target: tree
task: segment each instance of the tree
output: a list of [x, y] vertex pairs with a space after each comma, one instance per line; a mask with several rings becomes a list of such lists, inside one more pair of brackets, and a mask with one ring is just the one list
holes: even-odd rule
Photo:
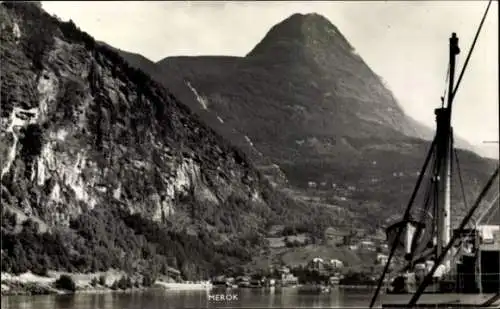
[[99, 275], [98, 284], [102, 286], [106, 286], [106, 277], [103, 275], [101, 275], [100, 277]]
[[12, 271], [16, 274], [24, 273], [24, 272], [28, 271], [31, 267], [26, 256], [26, 254], [22, 245], [18, 238], [16, 239], [13, 250], [12, 259], [16, 263], [13, 263], [12, 267]]
[[55, 282], [55, 287], [59, 289], [75, 292], [73, 291], [76, 291], [76, 285], [71, 276], [67, 275], [61, 275]]
[[143, 273], [142, 284], [143, 286], [148, 287], [152, 286], [155, 282], [156, 280], [157, 279], [153, 277], [152, 274], [146, 273], [144, 275]]

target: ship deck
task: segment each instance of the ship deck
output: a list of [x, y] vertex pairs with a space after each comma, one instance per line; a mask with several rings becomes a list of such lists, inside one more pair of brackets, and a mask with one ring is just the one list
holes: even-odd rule
[[[449, 293], [445, 294], [422, 294], [416, 305], [411, 308], [500, 308], [500, 294], [466, 294]], [[408, 304], [413, 294], [389, 294], [382, 297], [382, 308], [410, 308]]]

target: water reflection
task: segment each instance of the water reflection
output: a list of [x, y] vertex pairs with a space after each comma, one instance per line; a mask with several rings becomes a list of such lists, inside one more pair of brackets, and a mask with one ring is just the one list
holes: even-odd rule
[[269, 308], [274, 306], [275, 299], [275, 295], [276, 289], [275, 287], [271, 287], [269, 290], [268, 303], [267, 305]]
[[[327, 294], [317, 295], [301, 295], [297, 293], [297, 289], [291, 288], [287, 289], [271, 288], [269, 289], [245, 289], [201, 291], [182, 291], [154, 290], [131, 293], [81, 294], [74, 295], [38, 296], [16, 296], [2, 297], [1, 309], [150, 309], [191, 308], [258, 307], [262, 308], [281, 307], [294, 308], [298, 307], [319, 308], [327, 307], [332, 308], [344, 306], [354, 307], [359, 306], [366, 306], [371, 296], [371, 291], [348, 290], [340, 289]], [[238, 300], [216, 300], [208, 296], [216, 294], [223, 295], [236, 295]]]

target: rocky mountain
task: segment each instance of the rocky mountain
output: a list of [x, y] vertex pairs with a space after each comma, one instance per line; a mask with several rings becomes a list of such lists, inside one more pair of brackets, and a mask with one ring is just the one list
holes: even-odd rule
[[2, 271], [21, 272], [28, 270], [65, 269], [73, 271], [93, 271], [117, 268], [133, 271], [167, 272], [178, 268], [187, 279], [214, 273], [244, 263], [262, 244], [262, 232], [271, 221], [304, 216], [305, 212], [294, 212], [294, 204], [281, 197], [251, 164], [246, 155], [208, 127], [170, 92], [139, 70], [126, 63], [116, 51], [95, 41], [71, 22], [62, 22], [31, 3], [8, 2], [0, 4], [1, 54], [1, 129], [0, 133], [2, 220]]
[[[203, 56], [199, 57], [168, 57], [158, 62], [156, 69], [137, 55], [121, 51], [122, 56], [132, 64], [142, 68], [168, 88], [213, 128], [246, 152], [259, 168], [276, 184], [296, 200], [305, 201], [310, 204], [342, 209], [363, 222], [372, 224], [382, 221], [405, 205], [415, 182], [434, 131], [422, 125], [406, 115], [381, 78], [373, 72], [338, 29], [323, 16], [316, 14], [294, 14], [273, 27], [246, 57]], [[458, 151], [469, 199], [473, 199], [480, 184], [484, 182], [496, 163], [491, 160], [484, 160], [471, 151]], [[453, 201], [458, 205], [464, 204], [457, 189]], [[465, 145], [457, 139], [458, 145]]]

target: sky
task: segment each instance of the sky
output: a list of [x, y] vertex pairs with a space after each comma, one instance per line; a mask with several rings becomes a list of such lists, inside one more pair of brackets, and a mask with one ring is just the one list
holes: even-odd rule
[[[155, 62], [169, 56], [190, 55], [218, 55], [245, 56], [265, 35], [272, 26], [295, 13], [317, 13], [326, 17], [341, 31], [358, 53], [373, 70], [384, 79], [407, 114], [430, 127], [435, 127], [434, 109], [440, 105], [440, 98], [443, 94], [448, 61], [448, 40], [452, 32], [457, 33], [461, 50], [458, 60], [457, 77], [462, 67], [488, 1], [471, 1], [379, 1], [263, 2], [183, 1], [97, 2], [46, 1], [42, 3], [44, 9], [64, 20], [72, 19], [77, 26], [99, 40], [121, 49], [141, 54]], [[498, 159], [498, 144], [485, 144], [483, 141], [499, 141], [498, 8], [497, 0], [493, 2], [454, 103], [453, 125], [456, 134]]]

